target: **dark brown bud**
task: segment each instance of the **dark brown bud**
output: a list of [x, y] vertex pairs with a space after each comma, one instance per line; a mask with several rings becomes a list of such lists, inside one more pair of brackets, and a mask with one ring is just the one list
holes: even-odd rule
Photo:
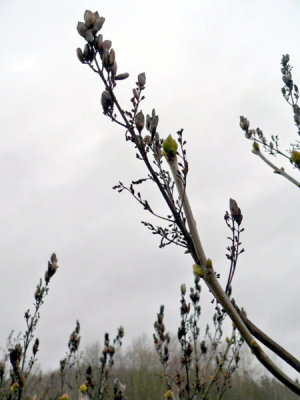
[[136, 89], [133, 89], [133, 94], [135, 99], [138, 100], [139, 96], [139, 95]]
[[83, 53], [81, 48], [77, 48], [76, 51], [77, 56], [80, 62], [84, 63], [85, 62]]
[[103, 50], [102, 45], [103, 42], [103, 38], [102, 34], [99, 34], [96, 39], [96, 49], [100, 51], [102, 51]]
[[144, 127], [145, 119], [144, 115], [142, 111], [140, 111], [140, 112], [136, 114], [135, 119], [135, 123], [137, 128], [140, 133], [142, 132], [140, 131], [142, 131]]
[[287, 85], [291, 82], [292, 78], [292, 76], [290, 72], [287, 72], [282, 78], [284, 83]]
[[109, 53], [108, 58], [108, 64], [111, 68], [115, 62], [115, 52], [113, 48], [112, 48]]
[[113, 76], [115, 77], [115, 76], [117, 72], [117, 64], [115, 61], [114, 64], [110, 67], [110, 71], [111, 71]]
[[102, 94], [101, 99], [101, 104], [103, 108], [104, 113], [106, 113], [111, 109], [113, 105], [113, 101], [109, 92], [108, 91], [104, 91]]
[[129, 73], [121, 73], [123, 74], [119, 74], [114, 77], [115, 80], [124, 80], [128, 78], [129, 77]]
[[186, 293], [186, 286], [187, 285], [183, 284], [181, 286], [181, 294], [184, 296]]
[[245, 132], [245, 136], [248, 140], [249, 139], [252, 137], [253, 134], [254, 136], [256, 131], [253, 129], [249, 130]]
[[140, 73], [138, 76], [138, 83], [137, 81], [139, 88], [140, 86], [140, 89], [144, 88], [146, 81], [146, 77], [145, 73]]
[[83, 37], [85, 37], [86, 31], [87, 31], [87, 27], [86, 27], [85, 23], [81, 22], [78, 22], [77, 26], [77, 30], [79, 34]]
[[38, 353], [39, 347], [39, 340], [37, 337], [36, 339], [32, 349], [33, 355], [36, 355], [37, 351]]
[[152, 116], [147, 115], [146, 120], [146, 128], [151, 134], [152, 139], [154, 138], [156, 131], [159, 119], [157, 115], [155, 115], [155, 109], [153, 109], [152, 112]]
[[230, 198], [229, 205], [230, 210], [232, 218], [240, 225], [242, 221], [243, 217], [241, 213], [241, 211], [237, 204], [237, 202], [233, 199]]
[[242, 130], [247, 131], [249, 127], [250, 123], [249, 123], [248, 119], [244, 118], [246, 117], [240, 116], [240, 126]]

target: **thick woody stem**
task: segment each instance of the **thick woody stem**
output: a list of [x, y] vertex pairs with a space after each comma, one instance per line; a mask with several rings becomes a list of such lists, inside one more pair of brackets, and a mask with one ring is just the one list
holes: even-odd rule
[[222, 306], [230, 317], [233, 322], [248, 345], [259, 361], [278, 379], [293, 391], [298, 394], [300, 394], [300, 386], [287, 376], [284, 372], [279, 369], [267, 355], [254, 339], [244, 322], [219, 283], [212, 265], [207, 261], [201, 242], [192, 211], [181, 176], [178, 169], [177, 157], [167, 157], [174, 181], [182, 203], [191, 236], [197, 256], [196, 262], [202, 267], [203, 273], [203, 278], [208, 287], [216, 299]]
[[274, 172], [280, 175], [281, 175], [287, 179], [298, 187], [300, 187], [300, 182], [299, 182], [295, 179], [285, 172], [283, 168], [279, 168], [270, 161], [258, 150], [253, 149], [252, 152], [254, 154], [258, 156], [268, 165], [274, 170]]

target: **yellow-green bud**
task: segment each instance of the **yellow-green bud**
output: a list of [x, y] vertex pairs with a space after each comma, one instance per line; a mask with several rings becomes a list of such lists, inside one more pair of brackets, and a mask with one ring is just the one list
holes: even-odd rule
[[86, 384], [81, 384], [79, 389], [81, 393], [86, 393], [87, 392], [87, 388]]
[[63, 395], [59, 397], [59, 400], [69, 400], [70, 398], [71, 397], [67, 394], [63, 394]]
[[176, 154], [178, 147], [178, 146], [177, 142], [173, 139], [171, 135], [169, 135], [165, 141], [164, 141], [162, 146], [166, 157], [174, 157]]
[[198, 264], [194, 264], [193, 267], [193, 271], [196, 276], [203, 277], [203, 268]]
[[206, 267], [208, 268], [212, 268], [212, 261], [209, 257], [206, 261]]
[[260, 151], [259, 146], [259, 144], [255, 141], [254, 140], [252, 147], [253, 147], [253, 151], [254, 153], [258, 153]]
[[292, 150], [291, 157], [292, 158], [290, 158], [293, 163], [295, 163], [299, 168], [300, 164], [300, 152], [294, 150], [293, 152]]
[[16, 393], [18, 392], [19, 388], [19, 384], [17, 383], [13, 383], [11, 387], [10, 388], [11, 392]]
[[166, 393], [165, 391], [164, 398], [167, 399], [172, 399], [174, 398], [174, 394], [173, 394], [172, 390], [169, 389], [169, 391], [168, 389]]

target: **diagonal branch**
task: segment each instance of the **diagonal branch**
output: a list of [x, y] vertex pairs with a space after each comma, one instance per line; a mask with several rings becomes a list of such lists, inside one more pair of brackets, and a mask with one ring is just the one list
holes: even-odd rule
[[284, 373], [268, 356], [254, 339], [250, 331], [236, 309], [231, 302], [219, 283], [212, 265], [211, 260], [207, 259], [204, 252], [196, 225], [196, 224], [181, 177], [178, 171], [177, 161], [176, 157], [167, 157], [167, 158], [178, 192], [182, 202], [190, 232], [191, 237], [193, 242], [197, 257], [196, 262], [201, 268], [203, 272], [202, 277], [206, 284], [213, 294], [216, 299], [222, 306], [228, 314], [247, 343], [253, 353], [260, 362], [263, 365], [279, 380], [294, 392], [300, 395], [300, 385], [295, 382]]

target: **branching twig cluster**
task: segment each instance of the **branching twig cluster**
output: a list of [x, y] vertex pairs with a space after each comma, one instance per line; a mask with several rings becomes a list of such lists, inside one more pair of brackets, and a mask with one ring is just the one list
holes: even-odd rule
[[[300, 386], [287, 376], [267, 355], [263, 349], [254, 338], [248, 326], [228, 295], [236, 265], [236, 257], [238, 253], [239, 240], [234, 239], [233, 249], [230, 254], [232, 262], [228, 285], [225, 290], [221, 287], [211, 260], [206, 257], [187, 194], [186, 185], [187, 174], [189, 169], [184, 148], [185, 142], [181, 140], [182, 130], [178, 132], [179, 136], [178, 142], [170, 135], [163, 141], [158, 134], [157, 127], [159, 118], [155, 110], [145, 118], [144, 114], [140, 107], [143, 100], [146, 81], [145, 73], [139, 74], [131, 97], [132, 108], [128, 110], [123, 109], [118, 100], [115, 93], [115, 88], [118, 82], [129, 77], [128, 73], [117, 74], [116, 54], [110, 40], [104, 40], [103, 35], [98, 33], [104, 22], [104, 18], [99, 16], [98, 12], [94, 13], [88, 10], [84, 13], [84, 22], [79, 22], [77, 26], [78, 33], [83, 37], [86, 42], [83, 50], [77, 48], [77, 55], [81, 63], [88, 65], [98, 76], [105, 87], [101, 97], [103, 113], [116, 123], [124, 128], [126, 140], [132, 143], [136, 151], [136, 157], [144, 162], [148, 176], [137, 181], [143, 183], [148, 180], [155, 184], [162, 196], [169, 211], [167, 215], [159, 216], [168, 221], [168, 227], [155, 227], [151, 224], [145, 224], [154, 234], [159, 234], [162, 238], [161, 247], [173, 243], [185, 247], [186, 251], [193, 258], [195, 275], [202, 278], [216, 300], [217, 304], [227, 313], [256, 358], [279, 380], [296, 393], [300, 395]], [[248, 138], [258, 137], [254, 144], [253, 152], [266, 160], [260, 151], [258, 141], [272, 154], [281, 154], [278, 143], [278, 138], [274, 136], [269, 144], [260, 130], [249, 130], [249, 121], [241, 116], [241, 126]], [[121, 183], [114, 188], [121, 191], [126, 190], [130, 192], [149, 213], [156, 215], [149, 203], [141, 194], [135, 194], [133, 182], [128, 188]], [[285, 95], [292, 101], [294, 113], [298, 113], [296, 104], [298, 89], [290, 83], [286, 76], [290, 71], [286, 61], [283, 65], [285, 81], [291, 91]], [[300, 152], [294, 149], [288, 157], [295, 167], [300, 168]], [[286, 177], [299, 186], [298, 182], [267, 160], [266, 162], [278, 173]], [[175, 197], [175, 186], [178, 195]], [[145, 127], [149, 134], [145, 133]]]

